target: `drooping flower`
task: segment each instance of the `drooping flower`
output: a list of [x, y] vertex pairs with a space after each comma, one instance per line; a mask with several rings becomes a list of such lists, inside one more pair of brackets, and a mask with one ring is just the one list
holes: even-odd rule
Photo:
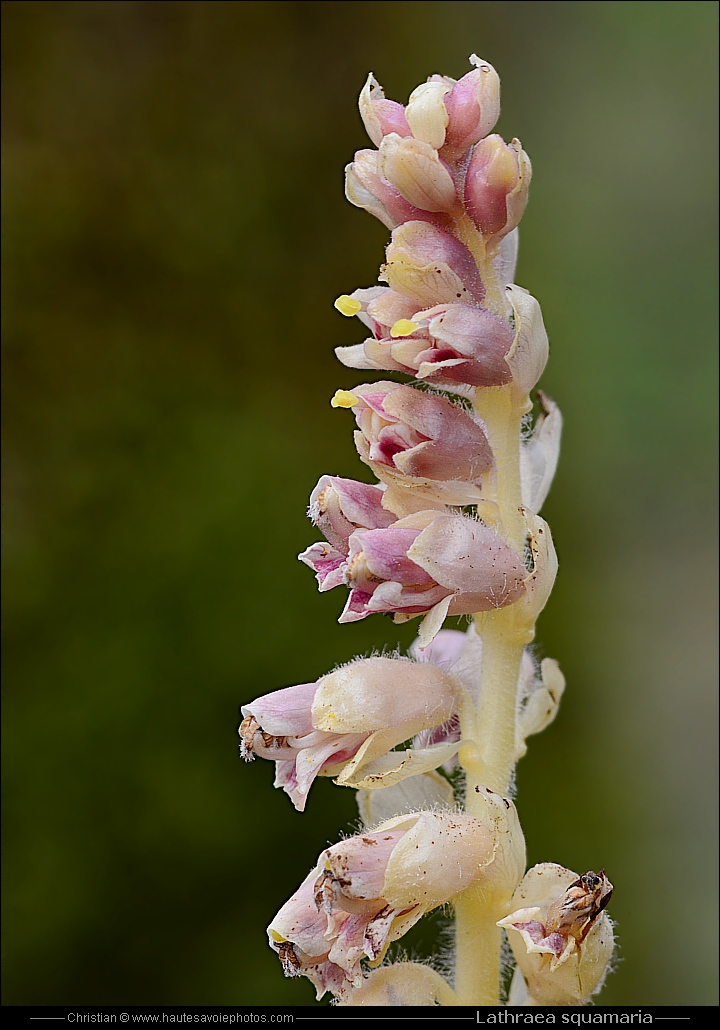
[[392, 382], [380, 382], [337, 392], [342, 395], [336, 406], [352, 407], [360, 430], [355, 433], [355, 443], [361, 458], [393, 492], [383, 499], [383, 505], [403, 515], [428, 507], [428, 501], [454, 505], [477, 503], [481, 498], [481, 478], [493, 465], [493, 456], [482, 425], [470, 412], [439, 395]]
[[575, 1005], [587, 1002], [602, 985], [614, 947], [613, 925], [604, 910], [611, 898], [613, 887], [604, 872], [597, 873], [590, 871], [581, 876], [554, 863], [544, 863], [529, 869], [514, 894], [510, 905], [515, 910], [497, 923], [507, 931], [522, 980], [512, 985], [510, 1004], [528, 1003], [523, 996], [526, 991], [531, 1003], [542, 1005]]
[[386, 528], [395, 521], [395, 515], [383, 507], [383, 488], [338, 477], [322, 476], [311, 494], [308, 513], [313, 522], [325, 535], [328, 543], [318, 543], [310, 546], [298, 557], [315, 571], [320, 591], [326, 591], [343, 583], [349, 547], [348, 540], [357, 528]]
[[438, 615], [466, 614], [500, 608], [517, 600], [524, 593], [527, 574], [521, 557], [506, 544], [494, 530], [468, 517], [457, 514], [442, 514], [435, 510], [419, 512], [399, 520], [386, 529], [355, 531], [350, 538], [345, 580], [350, 589], [350, 595], [339, 622], [357, 621], [374, 612], [384, 612], [410, 616], [427, 613], [436, 608]]
[[[510, 837], [516, 852], [524, 857], [524, 846], [517, 819], [485, 822], [460, 813], [424, 812], [388, 820], [375, 829], [333, 845], [321, 854], [318, 864], [293, 897], [285, 904], [268, 928], [269, 943], [280, 955], [287, 975], [307, 975], [316, 986], [319, 998], [327, 990], [341, 997], [349, 987], [362, 984], [362, 961], [381, 962], [391, 942], [398, 939], [429, 911], [452, 900], [460, 891], [493, 880], [495, 864], [501, 851], [504, 871]], [[499, 808], [513, 816], [514, 805], [502, 802]]]
[[293, 686], [265, 695], [242, 707], [243, 721], [240, 727], [241, 754], [248, 761], [256, 756], [276, 761], [275, 787], [282, 787], [300, 812], [304, 809], [310, 788], [317, 775], [332, 776], [342, 785], [367, 788], [381, 787], [437, 767], [448, 760], [458, 748], [458, 740], [443, 739], [411, 750], [395, 751], [391, 749], [424, 730], [443, 725], [457, 712], [463, 690], [459, 683], [432, 664], [381, 656], [355, 660], [313, 683]]

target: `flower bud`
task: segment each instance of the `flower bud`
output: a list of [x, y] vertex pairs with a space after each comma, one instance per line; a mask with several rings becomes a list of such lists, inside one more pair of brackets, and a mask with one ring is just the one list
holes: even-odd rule
[[[360, 456], [379, 478], [391, 486], [413, 487], [413, 495], [452, 505], [475, 504], [481, 498], [480, 485], [482, 477], [493, 465], [493, 456], [482, 426], [475, 416], [439, 395], [391, 382], [379, 382], [352, 388], [353, 409], [360, 431], [355, 433], [355, 442]], [[428, 506], [418, 503], [419, 508]]]
[[453, 179], [448, 169], [430, 144], [411, 137], [403, 138], [393, 133], [385, 136], [378, 150], [377, 169], [380, 176], [398, 190], [407, 203], [422, 211], [431, 212], [449, 212], [457, 205], [458, 200]]
[[405, 114], [414, 138], [427, 144], [437, 151], [445, 142], [448, 114], [444, 101], [445, 96], [449, 93], [455, 81], [439, 76], [433, 76], [430, 80], [417, 86], [410, 95]]
[[465, 186], [465, 204], [469, 214], [487, 242], [496, 242], [517, 226], [525, 209], [531, 175], [531, 164], [517, 139], [507, 145], [498, 134], [494, 134], [485, 138], [474, 147], [467, 171]]
[[248, 761], [256, 756], [276, 761], [276, 787], [283, 787], [299, 811], [304, 810], [308, 793], [316, 775], [337, 776], [336, 782], [347, 786], [380, 787], [435, 768], [457, 752], [458, 741], [430, 741], [427, 746], [405, 751], [391, 750], [422, 731], [443, 725], [457, 711], [462, 687], [433, 664], [421, 664], [402, 658], [374, 657], [356, 660], [313, 683], [289, 687], [264, 696], [242, 707], [241, 754]]
[[393, 132], [401, 136], [411, 136], [411, 131], [406, 118], [405, 109], [402, 104], [386, 99], [383, 90], [371, 72], [359, 96], [359, 111], [369, 137], [376, 146], [380, 145], [384, 135]]
[[[433, 207], [427, 192], [423, 193], [419, 186], [409, 188], [409, 194], [428, 201], [429, 207], [414, 206], [394, 183], [380, 174], [378, 151], [364, 150], [356, 153], [353, 162], [346, 167], [345, 193], [347, 198], [354, 206], [364, 209], [379, 219], [387, 228], [392, 229], [402, 223], [413, 220], [437, 221], [438, 216], [430, 212], [445, 210], [441, 207]], [[426, 177], [426, 181], [434, 175], [434, 179], [427, 183], [427, 189], [441, 197], [447, 195], [447, 183], [441, 176], [450, 176], [446, 169], [436, 160], [437, 169], [431, 166]], [[401, 183], [407, 184], [407, 162], [400, 164], [396, 171]], [[390, 138], [403, 142], [396, 133]], [[391, 172], [397, 163], [391, 162]], [[408, 143], [418, 145], [411, 138]], [[454, 198], [454, 184], [450, 181]]]
[[514, 893], [511, 904], [516, 910], [497, 923], [507, 930], [509, 941], [533, 1003], [541, 1005], [574, 1005], [586, 1003], [601, 987], [613, 952], [614, 940], [612, 924], [604, 910], [610, 899], [613, 887], [604, 873], [587, 872], [581, 876], [554, 863], [543, 863], [530, 869]]
[[487, 135], [496, 124], [500, 111], [500, 80], [494, 68], [473, 54], [470, 58], [470, 63], [476, 67], [460, 79], [444, 97], [444, 102], [448, 117], [445, 144], [460, 154]]

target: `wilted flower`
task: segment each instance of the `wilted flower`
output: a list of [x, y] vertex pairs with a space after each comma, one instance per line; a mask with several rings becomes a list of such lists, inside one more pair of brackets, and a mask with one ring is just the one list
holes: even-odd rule
[[360, 787], [381, 787], [436, 767], [450, 758], [459, 745], [454, 741], [444, 740], [406, 751], [391, 750], [423, 730], [443, 725], [457, 711], [463, 690], [459, 683], [432, 664], [420, 664], [403, 658], [377, 657], [356, 660], [313, 683], [293, 686], [270, 693], [242, 707], [243, 721], [240, 727], [241, 754], [247, 761], [256, 756], [276, 761], [275, 786], [284, 788], [299, 811], [304, 809], [310, 787], [317, 775], [334, 776], [341, 785]]
[[[511, 904], [517, 909], [497, 923], [505, 929], [532, 1002], [542, 1005], [575, 1005], [587, 1002], [602, 985], [614, 947], [613, 926], [604, 910], [610, 899], [613, 888], [604, 872], [587, 872], [581, 876], [554, 863], [543, 863], [530, 869], [514, 893]], [[516, 996], [521, 993], [516, 985]]]
[[307, 975], [317, 987], [319, 998], [327, 989], [340, 996], [349, 985], [359, 986], [362, 981], [361, 960], [380, 963], [388, 947], [429, 911], [452, 900], [458, 893], [489, 880], [501, 844], [500, 837], [509, 835], [508, 829], [458, 813], [423, 812], [388, 820], [373, 830], [334, 845], [323, 852], [316, 867], [268, 927], [269, 943], [281, 956], [286, 975]]

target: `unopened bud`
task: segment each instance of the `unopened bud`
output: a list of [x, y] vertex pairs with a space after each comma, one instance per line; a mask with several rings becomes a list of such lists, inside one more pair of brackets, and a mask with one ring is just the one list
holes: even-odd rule
[[494, 134], [484, 139], [474, 147], [468, 168], [465, 186], [465, 204], [473, 220], [486, 239], [500, 239], [517, 226], [526, 206], [531, 173], [531, 162], [516, 139], [507, 145], [498, 134]]
[[498, 74], [493, 67], [473, 54], [469, 61], [476, 67], [458, 81], [444, 99], [448, 119], [445, 143], [457, 152], [461, 152], [487, 135], [496, 124], [500, 111], [500, 82]]
[[437, 150], [444, 144], [448, 119], [448, 113], [445, 106], [444, 98], [451, 88], [451, 83], [439, 77], [420, 85], [411, 93], [406, 110], [406, 118], [415, 139], [427, 143]]

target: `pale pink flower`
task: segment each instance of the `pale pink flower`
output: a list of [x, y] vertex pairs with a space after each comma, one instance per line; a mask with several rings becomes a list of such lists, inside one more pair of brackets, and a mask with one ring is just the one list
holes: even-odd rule
[[386, 529], [355, 531], [350, 538], [345, 580], [350, 588], [350, 595], [339, 622], [357, 621], [376, 611], [410, 615], [426, 613], [440, 605], [443, 615], [468, 614], [502, 607], [515, 601], [524, 593], [527, 573], [522, 560], [493, 530], [470, 518], [457, 514], [441, 514], [436, 511], [425, 511], [402, 518]]
[[507, 145], [500, 136], [494, 134], [484, 139], [473, 148], [465, 179], [464, 202], [469, 214], [482, 234], [486, 244], [495, 244], [518, 225], [526, 207], [531, 175], [531, 164], [519, 141], [515, 139]]
[[312, 683], [293, 686], [263, 696], [241, 708], [244, 718], [240, 728], [242, 758], [249, 760], [256, 756], [276, 761], [275, 787], [283, 787], [299, 811], [304, 810], [309, 789], [317, 775], [336, 777], [341, 786], [380, 787], [432, 769], [448, 760], [457, 751], [457, 739], [442, 738], [410, 751], [392, 751], [399, 744], [422, 731], [445, 724], [457, 710], [462, 689], [458, 683], [432, 664], [381, 656], [355, 660]]
[[[359, 429], [355, 434], [355, 443], [361, 458], [389, 487], [413, 487], [412, 494], [403, 489], [402, 496], [414, 498], [415, 510], [428, 506], [427, 499], [453, 505], [477, 503], [481, 496], [480, 487], [483, 475], [493, 466], [493, 456], [482, 425], [469, 411], [439, 395], [396, 383], [380, 381], [355, 387], [343, 395], [342, 406], [352, 406]], [[384, 503], [387, 508], [393, 506], [386, 496]]]
[[384, 528], [392, 524], [397, 517], [382, 506], [383, 488], [338, 477], [322, 476], [311, 494], [308, 513], [313, 522], [325, 535], [328, 543], [318, 543], [310, 546], [298, 557], [315, 571], [320, 591], [325, 591], [344, 583], [350, 536], [357, 528]]

